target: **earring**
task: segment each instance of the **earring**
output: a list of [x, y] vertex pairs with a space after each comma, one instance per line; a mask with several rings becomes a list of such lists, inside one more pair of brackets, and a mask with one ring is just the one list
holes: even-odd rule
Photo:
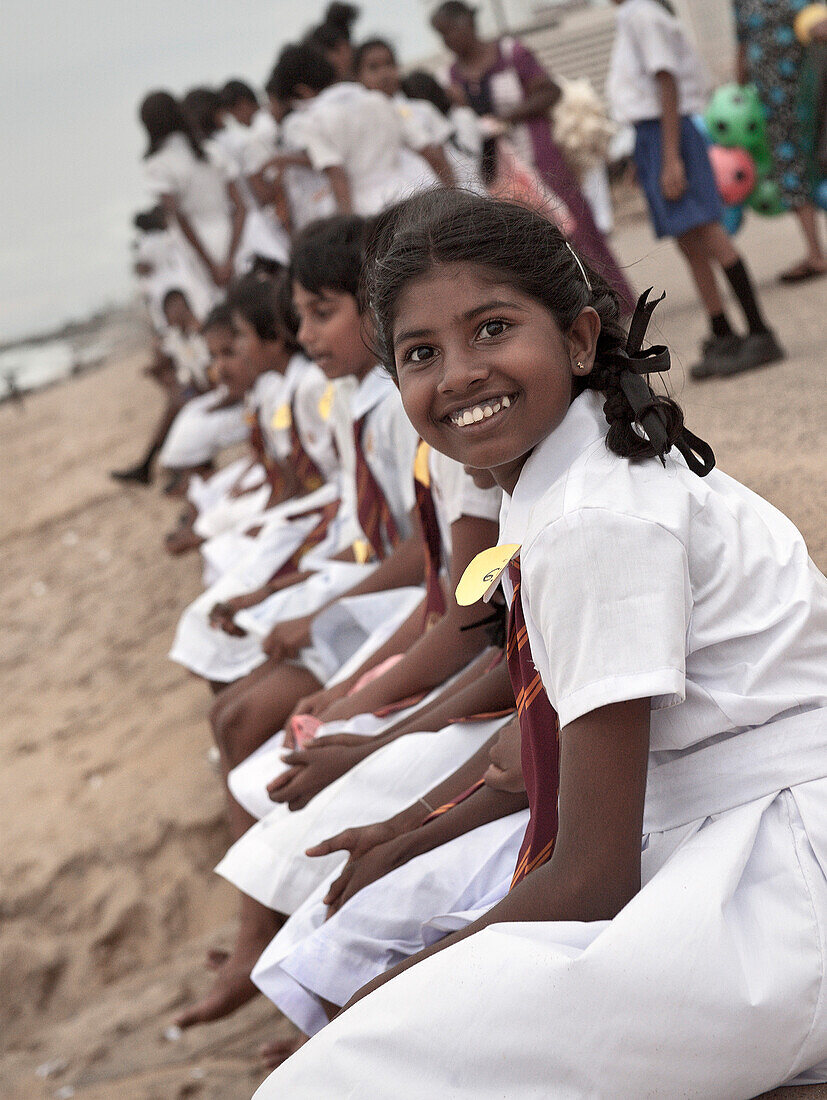
[[583, 373], [585, 370], [585, 366], [582, 360], [577, 360], [575, 364], [575, 370], [579, 373]]

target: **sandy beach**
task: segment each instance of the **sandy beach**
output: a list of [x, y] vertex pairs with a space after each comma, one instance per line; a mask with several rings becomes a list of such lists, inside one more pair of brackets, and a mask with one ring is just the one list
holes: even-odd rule
[[[136, 458], [160, 409], [160, 397], [139, 371], [147, 356], [125, 350], [100, 369], [0, 408], [0, 512], [2, 524], [4, 642], [0, 664], [6, 718], [2, 738], [2, 948], [0, 952], [0, 1090], [4, 1098], [211, 1098], [246, 1100], [262, 1077], [255, 1054], [261, 1042], [291, 1028], [262, 997], [228, 1019], [172, 1039], [164, 1034], [176, 1009], [208, 986], [205, 950], [229, 943], [235, 902], [232, 889], [210, 872], [227, 845], [220, 785], [209, 755], [208, 690], [165, 657], [179, 613], [201, 591], [198, 558], [169, 559], [161, 543], [180, 506], [155, 489], [121, 488], [106, 473]], [[790, 356], [782, 366], [700, 386], [684, 379], [704, 327], [679, 258], [669, 243], [656, 243], [641, 220], [624, 220], [614, 242], [638, 289], [667, 286], [669, 293], [651, 335], [673, 347], [673, 386], [686, 408], [689, 426], [713, 444], [720, 466], [777, 505], [802, 529], [817, 565], [827, 569], [827, 459], [824, 446], [827, 379], [824, 356], [826, 279], [797, 288], [774, 285], [774, 273], [797, 258], [798, 237], [789, 218], [752, 219], [739, 240], [765, 293], [766, 310]], [[825, 1098], [827, 1087], [773, 1093]]]

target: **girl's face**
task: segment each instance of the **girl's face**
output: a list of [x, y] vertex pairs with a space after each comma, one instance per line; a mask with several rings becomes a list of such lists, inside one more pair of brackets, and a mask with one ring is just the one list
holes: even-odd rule
[[574, 364], [579, 361], [590, 371], [599, 327], [597, 315], [591, 308], [583, 311], [568, 334], [564, 334], [543, 304], [514, 288], [497, 273], [473, 264], [444, 264], [408, 285], [399, 298], [393, 329], [394, 354], [402, 400], [414, 428], [433, 447], [467, 466], [492, 470], [498, 483], [510, 493], [531, 450], [561, 423], [572, 400]]
[[433, 28], [442, 39], [447, 49], [451, 52], [460, 57], [469, 53], [478, 42], [473, 20], [471, 17], [449, 16], [442, 15], [435, 17], [432, 21]]
[[346, 80], [350, 78], [352, 73], [353, 59], [353, 46], [343, 38], [336, 45], [325, 50], [325, 55], [336, 71], [340, 80]]
[[367, 89], [379, 91], [390, 97], [394, 96], [399, 90], [400, 84], [400, 77], [397, 64], [391, 52], [384, 46], [377, 45], [369, 49], [362, 55], [357, 76], [359, 80]]
[[234, 311], [233, 320], [235, 330], [234, 349], [237, 356], [243, 359], [253, 378], [269, 370], [283, 371], [284, 366], [285, 352], [283, 340], [266, 340], [259, 336], [253, 325], [240, 313]]
[[322, 288], [319, 294], [310, 292], [294, 279], [293, 286], [293, 304], [300, 320], [298, 339], [309, 357], [315, 361], [330, 380], [354, 374], [358, 378], [364, 377], [375, 364], [375, 358], [362, 340], [362, 320], [355, 297], [347, 293]]
[[254, 380], [244, 360], [235, 352], [235, 334], [231, 328], [214, 327], [207, 330], [204, 335], [210, 355], [210, 364], [218, 380], [226, 386], [231, 397], [239, 399], [247, 392]]

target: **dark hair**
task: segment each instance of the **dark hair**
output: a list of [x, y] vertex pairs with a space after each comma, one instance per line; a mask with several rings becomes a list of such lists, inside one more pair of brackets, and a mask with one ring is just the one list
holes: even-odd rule
[[222, 109], [231, 109], [241, 102], [250, 102], [258, 106], [258, 99], [252, 88], [241, 79], [232, 79], [227, 81], [218, 93], [219, 104]]
[[423, 70], [415, 70], [403, 78], [401, 82], [401, 91], [410, 99], [417, 99], [429, 101], [444, 115], [448, 116], [451, 108], [451, 102], [446, 90], [436, 79], [433, 75]]
[[161, 90], [149, 93], [141, 103], [139, 111], [140, 119], [148, 135], [149, 143], [144, 155], [145, 159], [156, 153], [167, 137], [175, 133], [181, 133], [187, 140], [194, 154], [201, 160], [204, 156], [199, 140], [191, 122], [181, 105], [169, 92]]
[[232, 313], [232, 309], [227, 302], [221, 302], [213, 307], [208, 313], [201, 326], [201, 333], [204, 334], [210, 330], [219, 328], [233, 330]]
[[343, 3], [331, 3], [328, 7], [322, 22], [307, 33], [304, 41], [322, 50], [329, 50], [334, 49], [342, 42], [350, 43], [352, 25], [360, 14], [360, 9], [354, 5]]
[[334, 216], [312, 222], [299, 233], [293, 243], [290, 276], [309, 292], [318, 295], [325, 289], [348, 294], [359, 300], [360, 281], [369, 224], [367, 220], [357, 215], [347, 214]]
[[167, 228], [166, 215], [162, 205], [158, 204], [152, 208], [139, 212], [134, 216], [133, 223], [135, 227], [145, 233], [158, 232], [163, 231]]
[[276, 341], [281, 339], [290, 350], [296, 350], [298, 346], [283, 313], [276, 283], [267, 276], [258, 273], [242, 276], [228, 287], [226, 303], [230, 310], [238, 313], [253, 327], [260, 339], [267, 341]]
[[338, 78], [335, 68], [318, 47], [305, 43], [296, 45], [288, 45], [282, 51], [266, 85], [267, 92], [284, 101], [292, 99], [298, 85], [305, 85], [317, 93], [336, 83]]
[[219, 129], [221, 124], [219, 116], [221, 105], [218, 92], [205, 86], [201, 86], [190, 89], [184, 96], [181, 102], [184, 112], [188, 115], [192, 125], [201, 140], [209, 138]]
[[353, 71], [358, 74], [365, 57], [371, 50], [381, 48], [389, 53], [393, 62], [396, 63], [396, 55], [394, 49], [385, 39], [378, 37], [374, 37], [363, 42], [355, 49], [353, 57]]
[[[541, 214], [524, 206], [457, 190], [440, 190], [422, 193], [392, 207], [377, 219], [367, 250], [362, 294], [375, 318], [377, 353], [388, 370], [395, 374], [393, 350], [393, 327], [398, 297], [411, 280], [419, 278], [440, 264], [468, 263], [483, 266], [544, 306], [565, 334], [585, 307], [593, 307], [602, 322], [593, 369], [587, 376], [572, 376], [577, 393], [592, 388], [605, 395], [604, 413], [609, 424], [607, 446], [615, 453], [628, 458], [650, 457], [659, 452], [635, 428], [635, 414], [620, 385], [621, 366], [616, 354], [626, 348], [627, 333], [621, 325], [618, 298], [603, 278], [583, 260], [588, 283], [575, 256], [557, 226]], [[683, 429], [683, 411], [670, 398], [652, 395], [652, 402], [661, 416], [670, 447]]]
[[162, 309], [164, 314], [173, 300], [180, 299], [189, 307], [189, 302], [186, 295], [182, 289], [175, 287], [168, 290], [165, 294], [162, 300]]
[[476, 19], [477, 9], [460, 0], [445, 0], [431, 13], [431, 23], [440, 18], [446, 18], [452, 20], [467, 18], [474, 24]]

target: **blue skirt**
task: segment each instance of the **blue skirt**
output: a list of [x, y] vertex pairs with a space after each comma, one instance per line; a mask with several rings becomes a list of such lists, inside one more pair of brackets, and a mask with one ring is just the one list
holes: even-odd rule
[[723, 212], [704, 138], [689, 117], [682, 117], [681, 122], [681, 153], [687, 179], [687, 190], [677, 202], [664, 199], [660, 184], [662, 140], [661, 123], [659, 119], [643, 121], [635, 124], [636, 134], [634, 157], [639, 180], [647, 199], [651, 218], [657, 237], [677, 237], [696, 227], [720, 221]]

